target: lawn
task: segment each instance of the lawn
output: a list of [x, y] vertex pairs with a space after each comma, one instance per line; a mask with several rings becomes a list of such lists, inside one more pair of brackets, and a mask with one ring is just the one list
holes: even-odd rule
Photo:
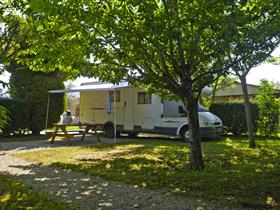
[[[72, 125], [67, 125], [66, 129], [68, 130], [66, 131], [79, 131], [83, 129], [84, 128], [80, 128], [80, 126]], [[47, 133], [49, 131], [52, 131], [52, 133], [55, 129], [55, 127], [50, 128], [46, 129]]]
[[93, 176], [99, 176], [109, 180], [119, 181], [152, 189], [160, 189], [193, 197], [198, 197], [207, 200], [223, 202], [230, 206], [241, 208], [266, 209], [279, 208], [280, 196], [280, 140], [258, 140], [258, 149], [249, 149], [247, 145], [248, 141], [245, 139], [239, 139], [227, 138], [222, 140], [202, 142], [205, 163], [206, 167], [204, 171], [192, 171], [188, 168], [189, 158], [189, 151], [188, 144], [180, 142], [149, 140], [140, 140], [110, 145], [103, 145], [88, 147], [84, 146], [80, 147], [71, 147], [57, 148], [24, 153], [17, 153], [17, 155], [27, 159], [42, 162], [42, 163], [70, 169], [82, 171]]
[[11, 210], [22, 209], [29, 209], [52, 210], [67, 210], [76, 209], [67, 204], [60, 202], [52, 200], [49, 195], [37, 192], [32, 190], [33, 189], [24, 185], [18, 180], [9, 176], [0, 175], [0, 209], [7, 209]]

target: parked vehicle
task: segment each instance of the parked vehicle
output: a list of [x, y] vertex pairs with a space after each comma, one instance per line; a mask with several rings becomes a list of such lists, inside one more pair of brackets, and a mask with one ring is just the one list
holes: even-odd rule
[[[142, 89], [132, 87], [126, 82], [122, 82], [118, 85], [114, 85], [109, 83], [102, 83], [98, 82], [83, 85], [79, 90], [80, 92], [80, 122], [83, 123], [94, 124], [98, 125], [98, 129], [104, 131], [105, 136], [112, 138], [122, 133], [126, 133], [130, 136], [135, 137], [141, 132], [150, 133], [156, 133], [180, 136], [185, 140], [189, 140], [189, 134], [187, 118], [183, 103], [180, 101], [174, 101], [170, 100], [166, 101], [161, 100], [157, 95], [150, 95]], [[220, 118], [206, 110], [199, 104], [199, 118], [200, 130], [202, 137], [212, 137], [220, 135], [223, 133], [222, 122]]]

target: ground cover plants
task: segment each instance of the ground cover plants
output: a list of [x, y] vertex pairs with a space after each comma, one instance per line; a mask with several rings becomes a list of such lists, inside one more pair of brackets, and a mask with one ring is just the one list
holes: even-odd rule
[[226, 138], [222, 140], [202, 142], [206, 167], [203, 171], [192, 171], [188, 168], [189, 158], [189, 150], [188, 145], [182, 142], [151, 140], [140, 140], [110, 145], [67, 147], [56, 148], [31, 152], [19, 153], [17, 155], [33, 161], [38, 161], [44, 164], [75, 170], [81, 171], [94, 176], [99, 176], [109, 180], [118, 181], [152, 189], [161, 190], [166, 190], [170, 192], [183, 194], [193, 197], [200, 197], [207, 200], [219, 200], [233, 206], [262, 209], [278, 208], [280, 199], [280, 189], [278, 184], [280, 183], [280, 165], [279, 161], [280, 153], [280, 140], [258, 140], [258, 149], [249, 149], [247, 145], [247, 140], [243, 138]]

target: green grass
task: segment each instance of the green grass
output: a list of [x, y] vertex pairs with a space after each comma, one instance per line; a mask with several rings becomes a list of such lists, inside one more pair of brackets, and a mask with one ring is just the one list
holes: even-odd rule
[[280, 196], [280, 140], [257, 140], [258, 149], [248, 149], [248, 140], [242, 139], [227, 138], [219, 141], [210, 141], [202, 143], [204, 159], [206, 168], [202, 171], [191, 171], [188, 166], [189, 160], [189, 150], [188, 145], [182, 142], [161, 141], [153, 140], [141, 140], [113, 145], [102, 145], [91, 147], [68, 147], [43, 150], [25, 153], [16, 154], [27, 159], [36, 161], [69, 169], [78, 170], [94, 176], [99, 176], [111, 180], [123, 182], [153, 189], [162, 189], [177, 193], [181, 193], [191, 197], [198, 197], [206, 200], [223, 201], [225, 205], [257, 209], [264, 209], [279, 208]]
[[10, 142], [27, 141], [43, 140], [47, 140], [49, 137], [46, 135], [24, 135], [20, 136], [15, 136], [1, 137], [0, 135], [0, 143], [3, 142]]
[[27, 209], [50, 210], [65, 210], [74, 209], [74, 208], [64, 203], [52, 200], [49, 195], [37, 192], [32, 190], [33, 189], [24, 185], [18, 180], [9, 176], [0, 175], [0, 209], [7, 209], [12, 210]]
[[[72, 131], [81, 130], [80, 126], [68, 125], [70, 126], [66, 126], [67, 131]], [[53, 128], [48, 128], [47, 131], [54, 131], [55, 129], [55, 127], [51, 127]]]

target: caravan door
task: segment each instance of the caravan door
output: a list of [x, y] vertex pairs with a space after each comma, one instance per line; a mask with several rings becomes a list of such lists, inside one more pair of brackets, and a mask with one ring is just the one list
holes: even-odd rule
[[123, 120], [124, 118], [123, 122], [124, 130], [127, 131], [132, 131], [134, 128], [134, 109], [133, 104], [134, 106], [134, 89], [132, 88], [126, 88], [123, 90], [124, 96], [124, 107], [123, 116], [124, 114]]

